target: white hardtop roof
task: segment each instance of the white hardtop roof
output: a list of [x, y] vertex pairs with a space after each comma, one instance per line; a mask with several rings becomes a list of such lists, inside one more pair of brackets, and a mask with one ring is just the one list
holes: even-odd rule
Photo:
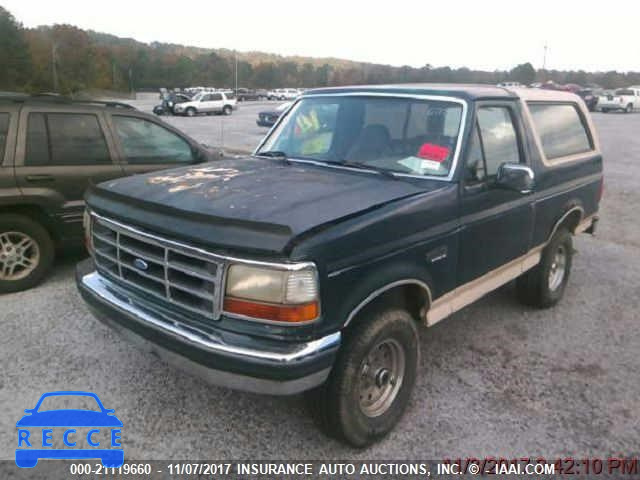
[[524, 101], [575, 101], [581, 97], [573, 93], [565, 91], [543, 89], [537, 88], [518, 88], [506, 87], [506, 89], [518, 96]]

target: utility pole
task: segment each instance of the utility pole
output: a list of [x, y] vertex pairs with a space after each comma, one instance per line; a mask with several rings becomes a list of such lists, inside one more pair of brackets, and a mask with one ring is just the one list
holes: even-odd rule
[[115, 60], [112, 59], [112, 87], [115, 91], [116, 81], [116, 71]]
[[57, 45], [55, 41], [52, 42], [51, 56], [52, 66], [53, 88], [53, 92], [58, 92], [58, 84], [57, 61]]
[[237, 51], [238, 50], [234, 51], [235, 55], [235, 92], [237, 96], [238, 86], [238, 60]]
[[547, 51], [548, 49], [547, 43], [546, 42], [544, 46], [543, 63], [543, 70], [546, 70]]

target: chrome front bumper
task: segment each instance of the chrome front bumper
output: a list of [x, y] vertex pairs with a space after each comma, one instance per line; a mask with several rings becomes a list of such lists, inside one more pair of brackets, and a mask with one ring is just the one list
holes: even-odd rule
[[[134, 343], [180, 369], [198, 376], [215, 385], [252, 392], [279, 395], [295, 394], [318, 386], [327, 379], [340, 344], [341, 334], [336, 332], [318, 339], [302, 343], [276, 342], [222, 332], [218, 335], [188, 327], [180, 322], [179, 315], [175, 317], [156, 309], [147, 301], [132, 294], [94, 271], [88, 272], [84, 261], [77, 267], [76, 280], [79, 291], [96, 317]], [[230, 344], [232, 338], [240, 341]]]

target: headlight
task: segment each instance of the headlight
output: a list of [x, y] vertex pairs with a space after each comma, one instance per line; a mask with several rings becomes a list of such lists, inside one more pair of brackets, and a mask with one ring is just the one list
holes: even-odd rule
[[224, 306], [226, 312], [238, 314], [258, 319], [292, 323], [315, 320], [319, 314], [318, 288], [317, 271], [313, 266], [304, 266], [299, 269], [288, 270], [240, 264], [234, 264], [229, 267], [226, 284]]

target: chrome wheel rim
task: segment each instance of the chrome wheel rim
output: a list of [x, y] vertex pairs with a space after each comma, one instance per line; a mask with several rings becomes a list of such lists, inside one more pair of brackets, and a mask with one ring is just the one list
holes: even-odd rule
[[549, 273], [548, 285], [550, 290], [554, 291], [558, 289], [562, 283], [565, 275], [566, 269], [567, 253], [565, 247], [561, 244], [557, 250], [552, 261]]
[[399, 342], [394, 339], [385, 339], [374, 346], [363, 360], [360, 366], [358, 382], [359, 405], [362, 413], [369, 417], [377, 417], [385, 413], [393, 403], [401, 387], [405, 371], [405, 352]]
[[31, 274], [38, 266], [40, 258], [40, 251], [37, 242], [30, 236], [22, 232], [9, 231], [0, 233], [0, 280], [11, 281], [16, 281], [24, 278]]

